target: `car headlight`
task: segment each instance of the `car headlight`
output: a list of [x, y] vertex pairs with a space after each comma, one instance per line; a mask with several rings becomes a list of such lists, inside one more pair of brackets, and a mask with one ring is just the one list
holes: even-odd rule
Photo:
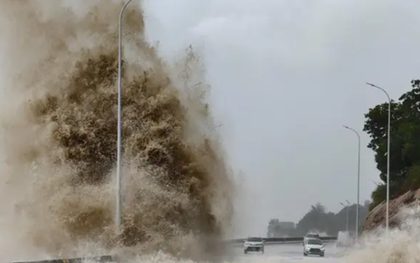
[[326, 247], [321, 247], [321, 250], [324, 250], [325, 248]]

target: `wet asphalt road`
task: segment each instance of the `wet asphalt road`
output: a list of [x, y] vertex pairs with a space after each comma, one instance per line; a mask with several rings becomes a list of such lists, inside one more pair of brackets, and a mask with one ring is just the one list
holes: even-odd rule
[[269, 263], [273, 262], [289, 262], [304, 261], [306, 262], [311, 261], [315, 261], [321, 263], [328, 263], [337, 262], [339, 258], [343, 251], [337, 248], [334, 243], [327, 243], [325, 249], [325, 257], [314, 256], [303, 256], [303, 247], [301, 243], [297, 244], [287, 244], [275, 245], [267, 244], [265, 247], [265, 254], [257, 253], [252, 253], [244, 254], [243, 247], [239, 246], [237, 247], [231, 248], [231, 256], [228, 262], [265, 262]]

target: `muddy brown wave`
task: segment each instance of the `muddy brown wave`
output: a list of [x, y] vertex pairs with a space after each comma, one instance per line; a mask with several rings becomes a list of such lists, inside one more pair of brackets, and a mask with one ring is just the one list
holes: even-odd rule
[[[142, 7], [134, 5], [127, 9], [124, 18], [124, 51], [122, 93], [123, 216], [123, 232], [116, 236], [114, 226], [117, 105], [116, 81], [117, 73], [117, 20], [122, 1], [19, 1], [5, 0], [0, 3], [1, 55], [2, 64], [1, 83], [2, 92], [0, 121], [2, 125], [2, 197], [12, 201], [4, 205], [3, 218], [11, 235], [15, 234], [11, 241], [18, 243], [29, 251], [57, 255], [70, 255], [86, 243], [108, 251], [116, 248], [149, 251], [162, 250], [173, 254], [190, 256], [212, 252], [215, 242], [221, 239], [232, 214], [232, 199], [233, 187], [230, 170], [225, 161], [223, 153], [204, 94], [208, 88], [196, 54], [188, 48], [177, 67], [167, 65], [143, 39]], [[195, 83], [190, 82], [193, 74]]]

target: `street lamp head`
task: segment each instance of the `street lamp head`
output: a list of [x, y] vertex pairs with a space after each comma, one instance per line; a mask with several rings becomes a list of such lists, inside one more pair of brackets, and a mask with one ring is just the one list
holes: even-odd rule
[[380, 90], [385, 93], [388, 99], [389, 103], [390, 106], [391, 103], [391, 99], [389, 95], [385, 89], [381, 87], [371, 83], [367, 82], [365, 83], [370, 86]]
[[344, 128], [349, 129], [349, 127], [345, 125], [343, 125]]

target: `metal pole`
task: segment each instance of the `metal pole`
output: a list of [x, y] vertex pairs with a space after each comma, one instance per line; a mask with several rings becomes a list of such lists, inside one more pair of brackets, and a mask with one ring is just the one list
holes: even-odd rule
[[348, 234], [348, 226], [349, 212], [349, 206], [342, 203], [339, 204], [343, 205], [346, 209], [346, 231]]
[[116, 186], [117, 190], [116, 197], [116, 206], [115, 223], [116, 231], [119, 232], [121, 223], [121, 83], [122, 61], [122, 18], [124, 10], [127, 6], [132, 0], [128, 0], [123, 6], [120, 11], [119, 18], [119, 28], [118, 51], [118, 79], [117, 86], [118, 84], [117, 91], [118, 100], [117, 113], [117, 158], [116, 181]]
[[348, 234], [349, 229], [348, 225], [349, 213], [350, 207], [350, 203], [347, 199], [346, 202], [348, 203], [347, 208], [347, 227], [346, 230]]
[[391, 100], [389, 95], [386, 90], [382, 88], [371, 83], [366, 82], [366, 84], [371, 86], [384, 92], [388, 99], [388, 117], [387, 138], [387, 168], [386, 199], [386, 236], [388, 239], [389, 229], [389, 203], [390, 195], [389, 191], [390, 183], [390, 143], [391, 139], [390, 135], [391, 129]]
[[349, 206], [346, 206], [347, 210], [346, 208], [347, 212], [346, 219], [346, 232], [350, 231], [349, 230], [348, 224], [349, 216]]
[[358, 240], [359, 222], [359, 216], [360, 190], [360, 152], [361, 146], [360, 148], [361, 142], [361, 141], [359, 133], [354, 129], [344, 125], [343, 127], [352, 131], [357, 135], [358, 139], [358, 163], [357, 182], [357, 194], [356, 213], [356, 223], [355, 236], [356, 244]]

